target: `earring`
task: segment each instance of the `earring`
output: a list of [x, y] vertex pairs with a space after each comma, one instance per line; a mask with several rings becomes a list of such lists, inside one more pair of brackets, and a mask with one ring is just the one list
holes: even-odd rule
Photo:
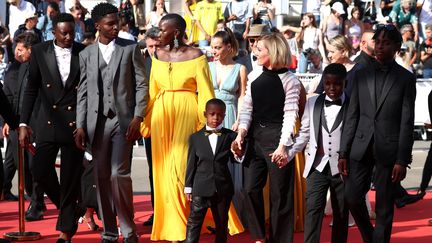
[[179, 47], [179, 42], [176, 36], [174, 38], [174, 48], [178, 49]]

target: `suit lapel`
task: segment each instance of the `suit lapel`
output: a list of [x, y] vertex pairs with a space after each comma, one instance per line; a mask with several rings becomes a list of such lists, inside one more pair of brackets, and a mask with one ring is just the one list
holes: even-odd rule
[[65, 86], [62, 90], [61, 94], [57, 101], [58, 102], [65, 96], [72, 86], [76, 78], [76, 74], [77, 76], [79, 72], [79, 59], [78, 55], [79, 51], [77, 49], [76, 45], [73, 45], [72, 49], [70, 67], [70, 71], [68, 77], [66, 81]]
[[397, 79], [396, 74], [395, 66], [394, 64], [387, 75], [385, 82], [383, 85], [382, 91], [378, 101], [377, 106], [376, 112], [378, 113], [379, 110], [383, 103], [391, 88]]
[[325, 96], [325, 94], [320, 94], [315, 103], [313, 113], [313, 121], [315, 134], [315, 138], [318, 138], [321, 124], [321, 116], [323, 108]]
[[371, 103], [372, 103], [374, 109], [372, 110], [376, 110], [377, 105], [375, 95], [375, 80], [376, 74], [374, 69], [368, 69], [373, 71], [371, 73], [370, 75], [367, 75], [367, 85], [369, 90], [369, 94], [371, 99]]
[[45, 58], [46, 64], [50, 73], [54, 84], [56, 85], [61, 89], [63, 88], [63, 84], [61, 78], [60, 72], [59, 72], [56, 58], [54, 49], [54, 45], [52, 41], [51, 43], [53, 44], [49, 44], [47, 48], [48, 48], [46, 53], [45, 51]]
[[124, 46], [120, 45], [121, 41], [118, 37], [115, 42], [115, 48], [113, 53], [109, 64], [107, 65], [110, 67], [111, 75], [113, 81], [115, 80], [115, 76], [117, 72], [119, 65], [120, 62], [122, 58], [123, 51], [123, 47]]
[[339, 112], [331, 129], [330, 132], [333, 132], [340, 124], [343, 121], [344, 115], [347, 109], [349, 103], [349, 99], [348, 101], [347, 96], [345, 96], [345, 100]]
[[213, 157], [214, 156], [213, 153], [210, 142], [207, 136], [206, 137], [204, 133], [205, 129], [205, 125], [204, 128], [203, 128], [199, 131], [201, 134], [202, 135], [198, 136], [201, 140], [200, 142], [208, 154]]
[[223, 127], [221, 130], [221, 134], [217, 139], [217, 143], [215, 151], [215, 154], [213, 155], [217, 155], [219, 151], [222, 144], [223, 144], [226, 137], [226, 131]]

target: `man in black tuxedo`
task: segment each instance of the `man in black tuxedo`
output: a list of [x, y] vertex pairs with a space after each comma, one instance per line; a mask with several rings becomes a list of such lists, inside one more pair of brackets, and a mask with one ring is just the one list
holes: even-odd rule
[[[79, 52], [84, 49], [84, 45], [74, 42], [74, 31], [75, 25], [73, 16], [69, 14], [59, 14], [53, 21], [55, 40], [42, 43], [34, 46], [31, 55], [27, 87], [24, 94], [19, 133], [20, 146], [26, 147], [32, 129], [28, 126], [36, 98], [39, 94], [41, 102], [37, 125], [36, 150], [33, 162], [38, 165], [32, 168], [34, 180], [41, 185], [44, 191], [59, 210], [59, 215], [56, 229], [62, 232], [57, 242], [70, 242], [77, 229], [77, 220], [82, 212], [77, 206], [77, 202], [79, 195], [80, 179], [82, 171], [83, 151], [76, 147], [74, 141], [74, 132], [76, 128], [76, 115], [77, 87], [80, 79]], [[57, 177], [55, 169], [55, 161], [60, 148], [61, 150], [60, 184]]]
[[[339, 170], [345, 178], [345, 196], [351, 212], [359, 228], [364, 242], [390, 242], [394, 208], [394, 190], [400, 181], [406, 177], [406, 168], [411, 162], [411, 154], [413, 143], [414, 115], [414, 105], [416, 92], [414, 75], [407, 71], [395, 62], [394, 56], [400, 49], [402, 38], [398, 30], [392, 25], [379, 25], [373, 37], [375, 41], [375, 53], [377, 64], [366, 67], [356, 72], [354, 79], [354, 85], [343, 132], [339, 154]], [[376, 206], [377, 218], [375, 227], [370, 223], [367, 209], [365, 203], [365, 196], [370, 187], [372, 168], [376, 167], [375, 179], [376, 191]]]
[[[4, 91], [18, 118], [21, 113], [23, 100], [24, 91], [27, 84], [29, 64], [29, 61], [31, 56], [32, 46], [40, 42], [38, 38], [35, 34], [29, 32], [25, 32], [15, 37], [14, 41], [16, 45], [15, 52], [15, 57], [16, 63], [19, 63], [17, 75], [7, 75], [4, 84]], [[27, 195], [31, 197], [31, 203], [25, 217], [27, 221], [43, 220], [43, 212], [46, 208], [44, 202], [44, 193], [40, 186], [36, 183], [33, 183], [33, 178], [29, 167], [33, 166], [31, 153], [27, 151], [24, 154], [24, 163], [25, 187]], [[18, 134], [16, 131], [10, 130], [8, 125], [3, 126], [3, 134], [8, 136], [8, 142], [5, 157], [4, 167], [11, 167], [14, 169], [13, 173], [5, 174], [5, 191], [10, 191], [12, 185], [12, 181], [15, 171], [18, 167], [19, 158], [18, 149], [19, 144], [18, 139]], [[40, 102], [38, 98], [32, 115], [30, 125], [34, 126], [37, 119], [38, 110]], [[12, 163], [12, 167], [8, 165]]]
[[[185, 188], [184, 190], [187, 198], [190, 203], [190, 214], [187, 223], [186, 243], [198, 243], [203, 222], [208, 209], [210, 207], [216, 227], [216, 237], [215, 242], [222, 243], [227, 241], [228, 227], [228, 212], [234, 191], [234, 187], [228, 167], [228, 162], [234, 162], [234, 157], [231, 151], [231, 145], [238, 134], [221, 126], [224, 119], [226, 106], [222, 100], [214, 98], [208, 101], [206, 105], [206, 110], [204, 114], [207, 120], [206, 126], [190, 136], [189, 141], [188, 161], [186, 173]], [[241, 155], [244, 153], [236, 149], [236, 155]], [[236, 156], [236, 160], [241, 160]]]

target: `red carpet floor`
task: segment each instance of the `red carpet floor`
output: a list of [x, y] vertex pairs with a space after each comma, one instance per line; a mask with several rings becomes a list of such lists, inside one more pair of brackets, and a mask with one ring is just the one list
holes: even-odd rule
[[[417, 203], [400, 209], [395, 209], [395, 217], [393, 226], [392, 243], [412, 242], [413, 243], [427, 243], [432, 242], [432, 226], [427, 226], [427, 220], [432, 218], [432, 194], [430, 191], [424, 199]], [[26, 223], [26, 231], [36, 231], [42, 233], [43, 239], [34, 242], [52, 243], [56, 241], [58, 234], [55, 230], [56, 217], [57, 211], [53, 205], [47, 200], [48, 210], [45, 215], [45, 219], [41, 221]], [[142, 226], [142, 222], [146, 220], [151, 213], [151, 208], [149, 196], [139, 195], [134, 197], [134, 203], [136, 212], [135, 217], [135, 221], [137, 225], [137, 229], [141, 242], [149, 242], [151, 228]], [[14, 202], [0, 202], [0, 239], [5, 232], [18, 231], [18, 203]], [[85, 224], [79, 226], [78, 232], [73, 241], [74, 243], [95, 242], [100, 242], [100, 237], [98, 232], [90, 232]], [[329, 227], [330, 217], [325, 217], [321, 238], [321, 242], [330, 242], [331, 227]], [[354, 242], [352, 243], [362, 242], [360, 235], [356, 227], [349, 228], [349, 238], [348, 242]], [[229, 242], [252, 242], [247, 232], [235, 236], [229, 237]], [[211, 235], [202, 235], [201, 242], [213, 242], [215, 238]], [[295, 242], [303, 242], [303, 233], [295, 233]], [[374, 198], [372, 195], [371, 200], [373, 205]], [[102, 223], [98, 222], [99, 226]]]

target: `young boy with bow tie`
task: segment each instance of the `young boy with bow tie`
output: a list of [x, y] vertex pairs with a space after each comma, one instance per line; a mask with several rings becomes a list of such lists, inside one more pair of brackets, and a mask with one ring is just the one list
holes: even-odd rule
[[234, 131], [222, 127], [222, 123], [224, 119], [226, 106], [222, 100], [214, 98], [207, 102], [204, 114], [207, 120], [206, 126], [190, 136], [189, 145], [188, 159], [184, 192], [187, 198], [191, 203], [190, 208], [190, 213], [187, 224], [186, 243], [199, 242], [200, 232], [208, 208], [210, 208], [216, 225], [216, 238], [215, 242], [227, 242], [228, 225], [228, 212], [234, 191], [234, 187], [227, 164], [236, 160], [241, 163], [244, 158], [244, 150], [237, 147], [231, 152], [231, 146], [237, 135]]
[[295, 140], [295, 144], [290, 149], [288, 153], [289, 160], [294, 157], [296, 153], [303, 151], [309, 141], [309, 149], [303, 176], [306, 178], [307, 187], [306, 196], [306, 210], [304, 236], [305, 242], [314, 243], [320, 242], [320, 235], [326, 200], [327, 191], [330, 188], [333, 213], [333, 219], [332, 242], [347, 242], [348, 224], [348, 210], [344, 202], [344, 185], [338, 170], [338, 154], [344, 118], [348, 104], [348, 99], [343, 93], [346, 74], [346, 68], [341, 64], [334, 63], [327, 66], [323, 73], [324, 87], [325, 93], [309, 98], [305, 106], [305, 110], [302, 119], [300, 131]]

